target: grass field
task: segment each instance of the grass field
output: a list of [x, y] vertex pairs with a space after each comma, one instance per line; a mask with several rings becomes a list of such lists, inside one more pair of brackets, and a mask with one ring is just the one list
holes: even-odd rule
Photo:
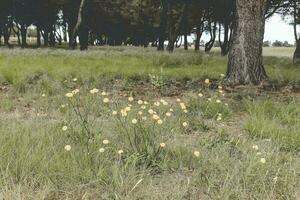
[[137, 199], [192, 199], [264, 199], [300, 199], [300, 67], [292, 65], [291, 57], [292, 49], [276, 49], [270, 48], [265, 50], [265, 64], [269, 77], [269, 82], [258, 87], [238, 87], [234, 88], [222, 86], [222, 76], [226, 71], [226, 58], [218, 56], [216, 52], [209, 54], [186, 52], [179, 50], [173, 54], [159, 53], [151, 49], [127, 47], [103, 48], [97, 47], [85, 52], [56, 49], [0, 49], [0, 199], [126, 199], [130, 200]]

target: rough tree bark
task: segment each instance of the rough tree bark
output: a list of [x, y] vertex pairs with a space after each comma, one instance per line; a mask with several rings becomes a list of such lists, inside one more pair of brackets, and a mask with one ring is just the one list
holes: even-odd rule
[[262, 57], [262, 50], [264, 34], [265, 20], [265, 10], [266, 0], [236, 0], [236, 8], [234, 25], [233, 30], [233, 40], [230, 48], [227, 75], [225, 79], [225, 82], [233, 84], [254, 84], [256, 85], [261, 83], [268, 78], [267, 77], [263, 64]]

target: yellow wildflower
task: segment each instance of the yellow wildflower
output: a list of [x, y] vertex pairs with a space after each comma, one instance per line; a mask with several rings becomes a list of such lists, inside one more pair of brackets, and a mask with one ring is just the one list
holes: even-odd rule
[[135, 100], [134, 99], [133, 97], [129, 97], [128, 100], [129, 101], [131, 102]]
[[166, 146], [166, 144], [164, 143], [160, 143], [160, 147], [163, 148], [167, 147]]
[[201, 156], [200, 155], [200, 152], [198, 151], [194, 151], [194, 155], [197, 157]]
[[69, 98], [72, 98], [74, 96], [73, 93], [67, 93], [65, 96]]
[[189, 126], [188, 125], [188, 123], [187, 122], [183, 122], [182, 126], [183, 125], [185, 127]]
[[95, 88], [91, 90], [90, 91], [91, 94], [95, 94], [99, 92], [99, 89]]
[[63, 131], [67, 131], [68, 127], [67, 126], [63, 126], [62, 129]]
[[123, 150], [119, 150], [118, 153], [120, 155], [124, 153], [124, 151]]
[[103, 140], [103, 144], [107, 145], [108, 143], [109, 145], [109, 140], [105, 139], [107, 140]]
[[101, 153], [105, 152], [105, 149], [104, 148], [100, 148], [99, 151]]
[[166, 116], [170, 117], [172, 115], [170, 114], [172, 113], [168, 112], [167, 111]]
[[67, 151], [70, 151], [72, 149], [71, 145], [67, 145], [63, 148]]
[[132, 122], [132, 124], [137, 124], [137, 119], [133, 119]]
[[258, 150], [259, 149], [258, 145], [254, 145], [251, 147], [255, 150]]

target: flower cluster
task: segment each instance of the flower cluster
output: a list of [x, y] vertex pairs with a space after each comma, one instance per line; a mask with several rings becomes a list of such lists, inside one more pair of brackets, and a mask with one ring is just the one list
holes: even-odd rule
[[[99, 154], [111, 152], [112, 147], [119, 157], [124, 157], [124, 151], [126, 154], [135, 153], [138, 155], [147, 155], [148, 163], [152, 160], [162, 159], [160, 155], [168, 149], [169, 145], [169, 141], [171, 134], [175, 129], [185, 133], [194, 127], [190, 115], [193, 111], [190, 102], [183, 97], [173, 99], [169, 98], [151, 99], [146, 99], [132, 95], [125, 94], [117, 96], [104, 91], [100, 93], [100, 89], [94, 88], [86, 92], [90, 95], [88, 99], [95, 99], [94, 104], [99, 106], [99, 109], [105, 107], [108, 114], [103, 114], [102, 110], [100, 115], [107, 117], [106, 120], [111, 122], [110, 126], [116, 126], [118, 131], [114, 134], [118, 137], [119, 141], [111, 143], [107, 138], [100, 141], [96, 137], [98, 133], [92, 133], [88, 128], [89, 119], [84, 119], [77, 124], [81, 126], [83, 131], [86, 136], [76, 138], [82, 138], [86, 137], [90, 139], [83, 139], [84, 145], [81, 146], [87, 146], [88, 151], [88, 156], [96, 155], [93, 149]], [[217, 88], [221, 98], [215, 98], [204, 91], [196, 95], [199, 102], [206, 102], [218, 105], [228, 105], [222, 97], [226, 95], [221, 85]], [[78, 119], [82, 119], [80, 108], [85, 108], [90, 106], [91, 102], [87, 102], [88, 106], [83, 105], [73, 106], [76, 115], [79, 115]], [[68, 126], [62, 126], [62, 131], [72, 135], [71, 132], [75, 130], [71, 124], [73, 119], [69, 119]], [[72, 98], [80, 92], [82, 97], [84, 92], [77, 89], [65, 94], [66, 98]], [[65, 146], [65, 150], [69, 152], [72, 148], [70, 144], [75, 146], [79, 144], [77, 139], [77, 144], [74, 140]], [[216, 122], [221, 121], [223, 117], [222, 110], [217, 113]], [[200, 152], [196, 150], [191, 152], [191, 155], [197, 158], [200, 157]], [[207, 85], [211, 84], [211, 80], [207, 79], [203, 82]], [[81, 101], [69, 101], [71, 105]], [[89, 145], [95, 145], [95, 148], [90, 148]], [[91, 113], [97, 110], [90, 109]], [[64, 104], [64, 107], [69, 104]], [[261, 160], [262, 164], [265, 161]], [[210, 96], [207, 98], [204, 96]]]

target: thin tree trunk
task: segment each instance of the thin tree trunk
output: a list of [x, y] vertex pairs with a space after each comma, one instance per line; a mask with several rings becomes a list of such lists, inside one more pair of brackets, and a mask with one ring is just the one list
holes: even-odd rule
[[63, 41], [66, 42], [67, 42], [67, 36], [68, 32], [67, 29], [67, 24], [68, 23], [64, 22], [63, 27]]
[[179, 33], [180, 28], [182, 28], [182, 26], [186, 9], [187, 9], [187, 3], [184, 3], [183, 5], [182, 12], [176, 24], [173, 19], [173, 7], [172, 2], [169, 2], [168, 5], [168, 13], [169, 31], [169, 36], [168, 38], [169, 42], [167, 48], [167, 49], [169, 52], [173, 52], [174, 50], [176, 40], [178, 36], [178, 31]]
[[9, 41], [10, 36], [11, 32], [11, 28], [7, 27], [6, 26], [3, 30], [4, 45], [9, 46], [10, 46]]
[[221, 36], [221, 30], [222, 26], [223, 25], [219, 24], [219, 41], [221, 50], [221, 54], [222, 56], [226, 56], [228, 54], [229, 50], [229, 43], [230, 45], [229, 40], [230, 40], [229, 35], [229, 25], [225, 23], [224, 26], [224, 39], [222, 43]]
[[44, 45], [46, 48], [49, 44], [49, 30], [47, 26], [44, 30], [44, 35], [43, 33], [42, 37], [43, 35]]
[[295, 51], [293, 55], [293, 63], [296, 64], [300, 63], [300, 42], [299, 39], [296, 43], [296, 47]]
[[85, 3], [85, 0], [81, 0], [78, 12], [77, 21], [72, 31], [71, 38], [70, 37], [71, 44], [71, 48], [74, 49], [75, 49], [75, 42], [76, 36], [81, 25], [82, 21], [83, 11]]
[[182, 44], [182, 37], [180, 36], [178, 37], [177, 38], [175, 44], [176, 49], [177, 48], [180, 48]]
[[172, 8], [173, 10], [172, 2], [168, 2], [168, 6], [167, 4], [168, 10], [168, 15], [167, 19], [168, 23], [168, 44], [167, 49], [169, 52], [173, 52], [175, 47], [175, 43], [177, 38], [176, 34], [175, 25], [173, 21], [173, 12]]
[[198, 27], [197, 26], [196, 33], [195, 47], [195, 51], [199, 51], [200, 49], [200, 42], [203, 32], [203, 25], [202, 25]]
[[79, 30], [79, 38], [80, 46], [80, 50], [87, 50], [88, 48], [89, 36], [88, 27], [87, 27], [84, 25], [83, 24]]
[[51, 28], [50, 31], [49, 38], [50, 36], [50, 41], [49, 42], [51, 43], [49, 43], [51, 47], [54, 47], [56, 42], [55, 39], [55, 32], [53, 28]]
[[17, 36], [18, 45], [21, 46], [20, 32], [20, 28], [18, 26], [16, 31], [12, 26], [13, 33], [14, 32]]
[[212, 48], [215, 42], [216, 38], [216, 35], [217, 25], [215, 21], [212, 29], [211, 26], [211, 22], [209, 26], [210, 26], [210, 41], [205, 44], [205, 52], [210, 52], [210, 51]]
[[25, 24], [22, 24], [21, 27], [21, 40], [22, 38], [21, 47], [23, 48], [27, 47], [27, 28]]
[[0, 47], [2, 44], [2, 26], [0, 24]]
[[188, 43], [187, 34], [185, 34], [184, 37], [184, 49], [187, 50], [188, 50]]
[[166, 34], [167, 18], [167, 14], [168, 10], [167, 8], [167, 4], [166, 0], [161, 0], [162, 12], [160, 18], [160, 25], [159, 30], [158, 43], [157, 50], [159, 51], [163, 51], [164, 49], [164, 43], [166, 39]]
[[229, 58], [227, 74], [225, 82], [233, 84], [259, 84], [266, 80], [267, 76], [263, 65], [262, 54], [262, 50], [264, 34], [265, 20], [265, 6], [266, 0], [257, 0], [253, 1], [245, 0], [236, 0], [236, 9], [233, 34], [233, 39], [229, 54]]
[[296, 0], [293, 0], [293, 15], [294, 21], [293, 25], [294, 35], [296, 43], [296, 47], [295, 51], [293, 55], [293, 63], [295, 64], [300, 63], [300, 41], [297, 30], [298, 15], [297, 2]]
[[40, 31], [41, 33], [40, 27], [41, 26], [37, 25], [37, 30], [36, 28], [37, 34], [37, 47], [40, 47], [41, 45], [41, 35]]

